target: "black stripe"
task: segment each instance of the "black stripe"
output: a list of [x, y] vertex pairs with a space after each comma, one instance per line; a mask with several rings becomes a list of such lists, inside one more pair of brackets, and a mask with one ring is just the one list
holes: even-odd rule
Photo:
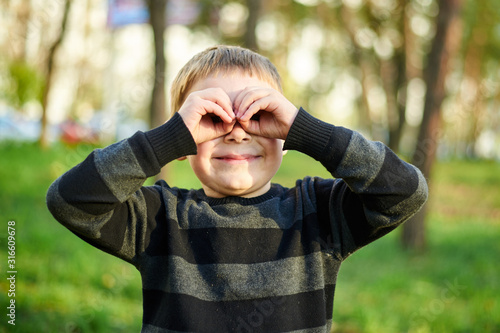
[[[156, 290], [143, 290], [144, 317], [143, 323], [158, 327], [183, 332], [247, 332], [260, 331], [264, 332], [289, 331], [322, 326], [331, 321], [333, 306], [333, 297], [335, 285], [327, 285], [325, 289], [292, 295], [260, 299], [218, 302], [204, 301], [194, 297], [181, 294], [166, 293]], [[322, 309], [326, 309], [325, 313]]]
[[[342, 208], [345, 219], [348, 223], [336, 226], [341, 230], [343, 247], [341, 251], [343, 258], [347, 255], [385, 235], [396, 228], [398, 225], [387, 226], [383, 224], [377, 225], [379, 226], [373, 224], [374, 221], [369, 221], [365, 213], [365, 208], [364, 203], [366, 206], [370, 205], [366, 202], [371, 199], [366, 195], [359, 195], [351, 191], [349, 187], [344, 182], [343, 186], [338, 188], [340, 198], [342, 196]], [[354, 243], [347, 241], [351, 236]]]
[[[391, 208], [407, 198], [417, 190], [419, 183], [418, 175], [415, 169], [410, 165], [404, 163], [387, 147], [386, 152], [382, 167], [377, 176], [367, 189], [367, 194], [362, 196], [368, 208], [372, 207], [378, 211], [383, 211]], [[371, 196], [369, 193], [375, 193]]]
[[174, 221], [169, 221], [165, 224], [158, 224], [152, 233], [150, 245], [146, 250], [148, 256], [164, 256], [173, 255], [178, 256], [192, 264], [232, 263], [249, 264], [305, 255], [320, 251], [325, 248], [330, 238], [327, 223], [321, 229], [316, 222], [316, 214], [312, 214], [295, 223], [291, 229], [264, 229], [218, 228], [180, 229]]
[[96, 215], [102, 214], [108, 212], [113, 209], [118, 202], [118, 200], [108, 188], [97, 171], [94, 160], [94, 151], [81, 163], [70, 170], [61, 178], [59, 186], [59, 192], [66, 202], [83, 211]]

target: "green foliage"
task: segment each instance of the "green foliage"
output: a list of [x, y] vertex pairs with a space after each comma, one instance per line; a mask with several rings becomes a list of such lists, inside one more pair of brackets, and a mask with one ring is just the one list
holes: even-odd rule
[[[431, 211], [428, 223], [429, 248], [424, 256], [402, 251], [398, 243], [398, 231], [393, 233], [356, 253], [343, 264], [337, 283], [334, 322], [335, 332], [365, 333], [376, 332], [500, 332], [500, 283], [498, 279], [500, 270], [495, 260], [500, 257], [498, 218], [500, 214], [500, 194], [497, 190], [500, 184], [499, 164], [485, 161], [451, 161], [439, 163], [435, 169], [431, 186]], [[0, 143], [0, 207], [4, 228], [0, 228], [0, 248], [6, 248], [6, 222], [16, 220], [17, 258], [16, 328], [21, 332], [140, 332], [142, 313], [141, 284], [138, 272], [131, 266], [86, 244], [55, 221], [47, 210], [45, 204], [45, 194], [50, 183], [62, 173], [84, 159], [94, 147], [90, 146], [67, 147], [59, 145], [43, 152], [34, 144]], [[293, 187], [294, 180], [309, 174], [328, 176], [320, 164], [299, 153], [291, 151], [284, 158], [284, 163], [275, 180]], [[173, 162], [168, 170], [174, 186], [199, 187], [186, 162]], [[7, 300], [7, 284], [4, 278], [0, 283], [0, 299], [3, 305]], [[0, 322], [0, 332], [10, 329], [4, 317]], [[481, 212], [474, 211], [465, 201], [477, 206], [481, 200]], [[0, 251], [0, 268], [6, 261], [5, 251]]]
[[[498, 24], [500, 17], [500, 4], [494, 0], [487, 0], [485, 1], [465, 1], [464, 4], [463, 16], [464, 26], [464, 42], [467, 46], [468, 43], [475, 43], [485, 47], [487, 52], [484, 57], [489, 59], [491, 58], [496, 59], [500, 54], [500, 32]], [[479, 31], [479, 33], [474, 34], [474, 30]]]
[[15, 61], [8, 64], [7, 88], [4, 97], [15, 107], [20, 108], [26, 103], [35, 100], [41, 103], [44, 83], [44, 78], [34, 67], [24, 62]]

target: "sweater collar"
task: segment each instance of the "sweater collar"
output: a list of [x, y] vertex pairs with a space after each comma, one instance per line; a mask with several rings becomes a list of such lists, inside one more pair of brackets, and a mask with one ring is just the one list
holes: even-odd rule
[[210, 206], [214, 206], [226, 204], [231, 203], [236, 203], [242, 205], [253, 205], [261, 203], [273, 198], [280, 196], [283, 191], [283, 187], [277, 184], [271, 184], [271, 188], [265, 193], [259, 196], [249, 198], [234, 196], [229, 196], [220, 198], [216, 198], [210, 197], [206, 195], [203, 189], [197, 191], [200, 199], [207, 202]]

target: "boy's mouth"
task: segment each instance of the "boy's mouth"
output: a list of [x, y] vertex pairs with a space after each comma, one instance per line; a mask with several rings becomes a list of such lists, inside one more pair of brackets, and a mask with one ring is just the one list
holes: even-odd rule
[[261, 157], [260, 155], [242, 154], [227, 154], [229, 155], [216, 156], [215, 159], [224, 162], [239, 164], [240, 163], [247, 163], [255, 160]]

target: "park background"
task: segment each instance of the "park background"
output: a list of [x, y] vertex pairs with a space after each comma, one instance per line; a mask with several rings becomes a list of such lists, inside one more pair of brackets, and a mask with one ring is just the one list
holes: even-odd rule
[[[368, 138], [385, 142], [403, 158], [420, 167], [430, 184], [430, 199], [424, 210], [401, 228], [350, 257], [340, 271], [334, 308], [334, 332], [500, 332], [500, 63], [500, 3], [496, 0], [237, 0], [200, 1], [190, 0], [1, 0], [0, 5], [0, 248], [0, 332], [139, 332], [142, 312], [140, 276], [135, 268], [88, 245], [59, 225], [45, 208], [45, 192], [53, 180], [86, 157], [94, 149], [163, 123], [169, 112], [168, 92], [173, 76], [191, 56], [209, 46], [222, 43], [246, 46], [270, 58], [282, 73], [285, 96], [324, 121], [358, 130]], [[307, 174], [329, 177], [320, 164], [299, 153], [289, 151], [275, 180], [289, 186]], [[8, 325], [7, 222], [16, 221], [16, 326]], [[173, 186], [200, 187], [186, 163], [175, 161], [161, 173]]]

